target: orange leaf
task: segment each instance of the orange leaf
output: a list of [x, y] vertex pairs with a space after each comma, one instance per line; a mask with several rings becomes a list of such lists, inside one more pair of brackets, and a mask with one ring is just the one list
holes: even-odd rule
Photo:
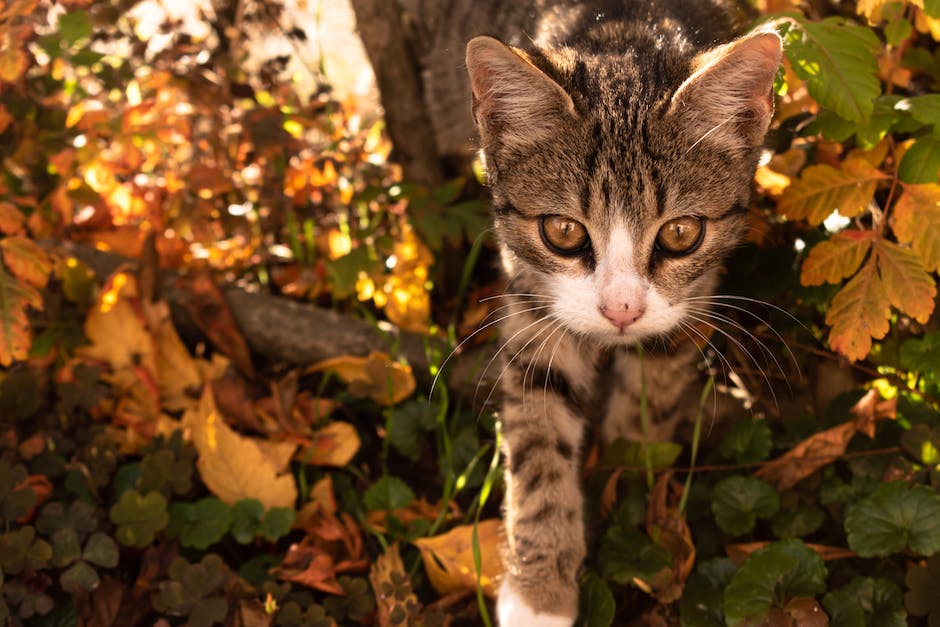
[[23, 215], [13, 204], [0, 201], [0, 232], [9, 235], [13, 235], [22, 233], [25, 219]]
[[903, 185], [903, 192], [895, 206], [893, 217], [893, 229], [899, 241], [911, 244], [913, 250], [920, 258], [926, 270], [933, 272], [940, 270], [940, 183]]
[[895, 307], [923, 324], [927, 322], [934, 308], [934, 299], [936, 295], [936, 286], [934, 280], [927, 272], [916, 255], [909, 249], [883, 239], [875, 241], [875, 250], [879, 272], [889, 302]]
[[3, 104], [0, 104], [0, 134], [2, 134], [14, 120], [12, 116]]
[[43, 302], [40, 293], [31, 286], [17, 281], [0, 267], [0, 365], [5, 367], [9, 366], [15, 361], [25, 359], [28, 355], [31, 344], [30, 326], [26, 310], [27, 306], [31, 306], [36, 309], [41, 309]]
[[[725, 546], [725, 550], [728, 555], [735, 564], [742, 564], [753, 553], [768, 546], [770, 542], [764, 541], [744, 543]], [[855, 556], [854, 552], [846, 548], [840, 547], [806, 543], [807, 547], [815, 552], [826, 561], [849, 558]]]
[[228, 427], [216, 409], [210, 386], [206, 386], [198, 407], [186, 411], [182, 420], [199, 455], [197, 465], [201, 477], [209, 490], [223, 501], [230, 504], [245, 498], [258, 498], [267, 508], [280, 507], [294, 507], [297, 497], [297, 490], [294, 478], [290, 473], [280, 474], [272, 461], [259, 445], [256, 439], [243, 436]]
[[351, 393], [357, 396], [370, 398], [379, 405], [388, 406], [396, 404], [411, 395], [415, 388], [415, 382], [410, 366], [391, 360], [387, 354], [373, 351], [368, 357], [342, 356], [325, 360], [310, 367], [307, 372], [332, 370], [348, 385]]
[[811, 224], [820, 224], [835, 210], [845, 217], [853, 217], [865, 211], [872, 200], [877, 184], [887, 177], [865, 159], [857, 158], [847, 158], [838, 169], [824, 164], [813, 165], [805, 169], [799, 178], [786, 188], [779, 200], [777, 210], [791, 220], [805, 219]]
[[354, 427], [346, 422], [337, 421], [328, 424], [314, 433], [314, 443], [308, 448], [302, 449], [296, 454], [296, 459], [312, 465], [320, 465], [342, 467], [348, 464], [360, 448], [360, 439]]
[[[476, 590], [477, 582], [477, 575], [474, 564], [472, 542], [473, 524], [459, 526], [442, 535], [415, 540], [415, 544], [420, 550], [428, 576], [435, 590], [441, 595], [464, 590]], [[498, 547], [502, 541], [503, 533], [501, 522], [497, 518], [478, 522], [477, 527], [480, 552], [482, 557], [480, 579], [480, 584], [485, 594], [491, 598], [495, 598], [495, 582], [502, 573], [503, 569]]]
[[31, 285], [40, 289], [46, 286], [52, 267], [52, 263], [47, 253], [28, 237], [18, 236], [10, 236], [0, 240], [0, 249], [2, 249], [4, 261], [13, 275]]
[[879, 339], [883, 338], [889, 329], [890, 304], [884, 286], [877, 273], [874, 259], [870, 259], [862, 268], [834, 297], [826, 316], [826, 324], [830, 326], [829, 342], [832, 349], [844, 355], [852, 361], [866, 357], [870, 351], [872, 338]]
[[839, 283], [845, 278], [853, 275], [858, 269], [870, 249], [873, 235], [871, 231], [847, 230], [833, 235], [831, 239], [821, 242], [812, 248], [803, 263], [801, 273], [800, 280], [803, 285], [820, 285], [825, 282], [832, 283]]

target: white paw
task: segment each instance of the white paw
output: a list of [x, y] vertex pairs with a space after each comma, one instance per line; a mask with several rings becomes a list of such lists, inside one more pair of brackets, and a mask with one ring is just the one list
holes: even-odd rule
[[575, 620], [570, 617], [537, 613], [527, 606], [523, 600], [509, 585], [508, 578], [504, 578], [497, 597], [497, 606], [498, 622], [501, 627], [571, 627]]

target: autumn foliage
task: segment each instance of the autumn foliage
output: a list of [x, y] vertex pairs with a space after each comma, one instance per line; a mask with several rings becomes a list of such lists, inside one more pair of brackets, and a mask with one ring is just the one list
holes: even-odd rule
[[[194, 4], [75, 0], [0, 0], [0, 597], [0, 619], [8, 624], [448, 625], [486, 623], [501, 570], [499, 428], [491, 400], [500, 300], [484, 202], [465, 174], [432, 189], [405, 179], [380, 121], [333, 94], [324, 70], [302, 52], [314, 27], [277, 2]], [[935, 311], [940, 242], [940, 2], [872, 0], [804, 10], [770, 0], [758, 3], [786, 40], [786, 59], [777, 82], [777, 114], [756, 182], [749, 246], [729, 262], [715, 328], [703, 333], [701, 419], [690, 441], [611, 444], [589, 450], [582, 468], [593, 535], [583, 576], [579, 625], [927, 625], [940, 621], [935, 585], [940, 568], [940, 340]], [[264, 306], [335, 321], [331, 338], [313, 324], [304, 334], [350, 350], [313, 355], [301, 363], [265, 353], [251, 320], [265, 322]], [[263, 304], [254, 319], [228, 305], [233, 292]], [[735, 407], [727, 421], [711, 423], [719, 398]], [[284, 45], [268, 57], [253, 42], [275, 39]]]

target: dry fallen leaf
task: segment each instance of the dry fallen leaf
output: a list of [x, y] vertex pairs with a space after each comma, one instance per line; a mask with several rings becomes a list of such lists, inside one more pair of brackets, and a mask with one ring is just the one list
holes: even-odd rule
[[[394, 517], [398, 522], [407, 527], [413, 522], [419, 520], [434, 521], [439, 515], [441, 508], [441, 503], [433, 504], [422, 497], [413, 501], [405, 507], [392, 510], [372, 510], [367, 515], [367, 521], [372, 528], [383, 533], [387, 531], [386, 523], [389, 517]], [[452, 501], [449, 505], [449, 518], [460, 517], [460, 511], [456, 503]]]
[[224, 421], [215, 406], [210, 386], [204, 390], [198, 407], [192, 408], [184, 414], [182, 422], [199, 455], [197, 465], [201, 477], [210, 491], [223, 501], [230, 504], [245, 498], [258, 498], [266, 508], [281, 507], [294, 507], [297, 497], [297, 490], [294, 478], [290, 473], [280, 474], [275, 464], [262, 448], [257, 439], [243, 436], [232, 430]]
[[[382, 627], [390, 627], [394, 625], [412, 625], [420, 612], [421, 606], [411, 587], [411, 583], [401, 559], [398, 543], [394, 543], [386, 551], [373, 562], [369, 576], [378, 609], [378, 624]], [[395, 615], [396, 619], [391, 618]]]
[[333, 371], [348, 385], [351, 393], [357, 396], [370, 398], [379, 405], [390, 406], [402, 401], [414, 392], [415, 382], [410, 366], [391, 360], [387, 354], [373, 351], [368, 357], [342, 356], [324, 360], [310, 367], [307, 372]]
[[114, 370], [141, 368], [153, 374], [157, 371], [154, 344], [139, 309], [135, 304], [138, 292], [136, 277], [120, 270], [109, 279], [100, 293], [98, 301], [87, 317], [84, 327], [85, 333], [90, 342], [89, 346], [81, 347], [75, 351], [79, 356], [107, 363]]
[[819, 469], [835, 461], [844, 453], [849, 442], [856, 433], [864, 433], [870, 437], [874, 436], [875, 423], [880, 420], [893, 419], [896, 400], [880, 401], [880, 396], [876, 390], [870, 390], [851, 410], [856, 418], [815, 434], [804, 440], [782, 456], [765, 465], [753, 475], [776, 486], [778, 490], [787, 490]]
[[[474, 566], [472, 542], [473, 524], [455, 527], [446, 533], [433, 537], [418, 539], [414, 543], [420, 550], [427, 574], [435, 590], [441, 595], [464, 590], [475, 590], [477, 585], [477, 573]], [[490, 598], [495, 598], [496, 582], [504, 570], [499, 551], [503, 536], [502, 524], [497, 518], [478, 522], [477, 527], [481, 560], [481, 569], [479, 581], [484, 593]]]
[[696, 551], [685, 516], [678, 513], [678, 505], [681, 499], [682, 487], [672, 481], [672, 471], [662, 474], [658, 479], [651, 495], [646, 517], [647, 533], [653, 541], [666, 549], [672, 558], [672, 566], [664, 569], [649, 582], [656, 597], [664, 604], [672, 603], [680, 598], [686, 581], [691, 573], [695, 562]]
[[[770, 543], [766, 541], [759, 541], [757, 542], [742, 543], [725, 546], [725, 550], [729, 557], [735, 564], [740, 565], [753, 553], [768, 546]], [[807, 547], [819, 555], [823, 560], [828, 561], [850, 558], [857, 556], [854, 552], [846, 548], [842, 547], [806, 543]]]
[[350, 423], [335, 421], [314, 432], [312, 445], [301, 449], [296, 456], [297, 460], [313, 465], [318, 465], [342, 467], [348, 464], [359, 450], [361, 443], [360, 439], [355, 429]]

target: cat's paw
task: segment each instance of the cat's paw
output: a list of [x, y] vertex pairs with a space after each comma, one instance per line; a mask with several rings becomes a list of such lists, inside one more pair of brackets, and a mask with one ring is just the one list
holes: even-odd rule
[[571, 627], [575, 620], [570, 617], [538, 613], [531, 609], [520, 596], [513, 590], [509, 584], [508, 578], [504, 578], [499, 590], [497, 604], [498, 623], [500, 627]]

